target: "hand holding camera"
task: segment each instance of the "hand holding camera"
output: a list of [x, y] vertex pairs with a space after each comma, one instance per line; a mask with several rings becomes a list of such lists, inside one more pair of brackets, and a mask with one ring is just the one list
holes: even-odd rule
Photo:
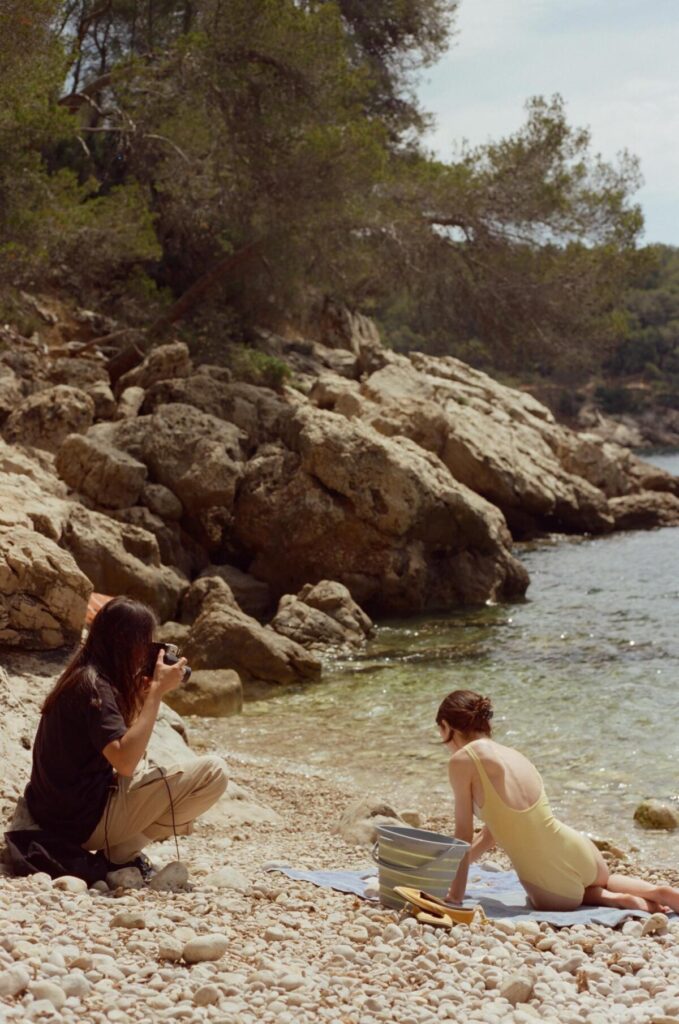
[[159, 692], [161, 696], [178, 688], [182, 683], [187, 681], [191, 674], [191, 669], [187, 664], [186, 657], [179, 658], [177, 645], [165, 643], [153, 643], [151, 647], [147, 669], [151, 681], [150, 685]]

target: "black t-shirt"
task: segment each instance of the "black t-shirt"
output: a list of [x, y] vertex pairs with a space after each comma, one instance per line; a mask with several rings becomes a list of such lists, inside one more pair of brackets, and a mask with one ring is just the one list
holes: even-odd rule
[[94, 684], [84, 680], [74, 688], [61, 694], [51, 708], [42, 714], [33, 747], [33, 761], [31, 777], [26, 790], [26, 801], [32, 815], [41, 828], [82, 844], [93, 832], [103, 813], [114, 770], [101, 752], [111, 742], [122, 737], [128, 729], [117, 705], [114, 688], [99, 676]]

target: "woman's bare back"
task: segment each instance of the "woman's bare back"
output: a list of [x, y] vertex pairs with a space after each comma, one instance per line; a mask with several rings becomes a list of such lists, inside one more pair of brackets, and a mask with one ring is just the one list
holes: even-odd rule
[[[498, 796], [512, 809], [520, 811], [527, 809], [534, 805], [543, 792], [543, 783], [538, 771], [528, 759], [516, 749], [500, 744], [490, 739], [481, 739], [474, 742], [474, 751], [481, 760], [489, 780]], [[472, 780], [472, 791], [474, 803], [477, 808], [482, 808], [484, 803], [484, 791], [478, 772], [474, 770]], [[457, 756], [467, 756], [463, 749]]]

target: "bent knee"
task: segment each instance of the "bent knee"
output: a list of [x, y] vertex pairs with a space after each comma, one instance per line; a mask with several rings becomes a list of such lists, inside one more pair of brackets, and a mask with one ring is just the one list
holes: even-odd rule
[[228, 782], [228, 777], [226, 765], [224, 761], [221, 757], [214, 755], [206, 755], [199, 759], [206, 773], [210, 789], [214, 790], [217, 795], [221, 795], [226, 789]]

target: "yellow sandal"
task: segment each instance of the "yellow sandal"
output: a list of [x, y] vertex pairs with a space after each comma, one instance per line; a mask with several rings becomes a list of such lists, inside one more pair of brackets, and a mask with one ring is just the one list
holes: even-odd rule
[[443, 925], [449, 927], [456, 923], [470, 925], [477, 914], [480, 920], [485, 921], [486, 917], [482, 907], [478, 905], [472, 908], [453, 907], [436, 897], [423, 891], [406, 887], [398, 886], [393, 889], [406, 902], [406, 906], [415, 908], [418, 912], [414, 916], [422, 923]]

